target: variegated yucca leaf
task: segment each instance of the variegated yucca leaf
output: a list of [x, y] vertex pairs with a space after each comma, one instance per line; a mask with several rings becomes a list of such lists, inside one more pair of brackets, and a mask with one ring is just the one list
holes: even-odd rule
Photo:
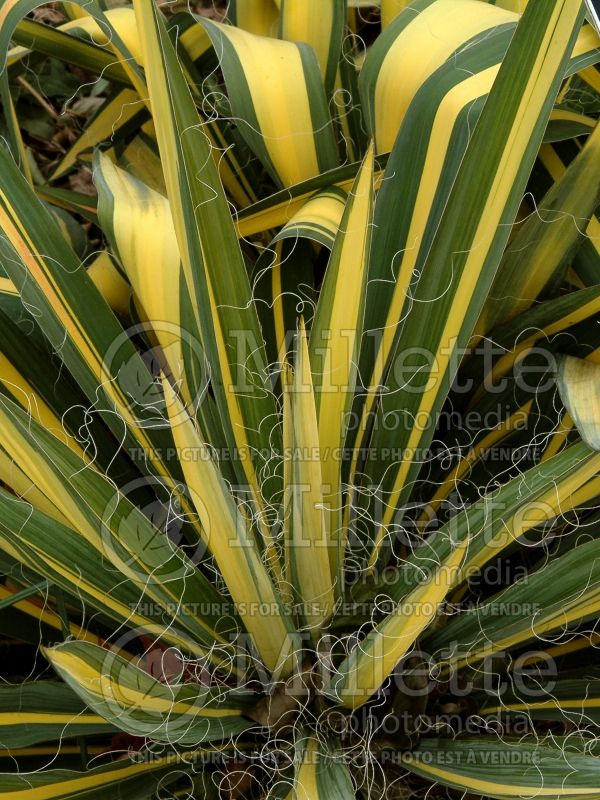
[[[558, 557], [491, 598], [487, 603], [483, 603], [456, 617], [426, 641], [433, 651], [445, 651], [445, 657], [449, 662], [464, 664], [477, 662], [495, 653], [503, 652], [532, 640], [540, 640], [551, 634], [563, 634], [573, 629], [578, 624], [595, 618], [600, 610], [600, 573], [598, 557], [600, 545], [596, 540], [581, 545]], [[498, 615], [497, 608], [505, 609]]]
[[[207, 443], [202, 438], [189, 417], [174, 428], [176, 445], [183, 451], [187, 450], [196, 453], [194, 460], [184, 460], [183, 464], [185, 479], [192, 493], [203, 535], [214, 557], [234, 601], [246, 619], [246, 624], [261, 657], [272, 671], [282, 669], [289, 671], [293, 654], [293, 627], [266, 566], [262, 562], [259, 546], [256, 540], [257, 532], [250, 529], [250, 521], [236, 502], [221, 474], [213, 462]], [[164, 386], [171, 418], [181, 417], [184, 413], [179, 400], [165, 380]], [[272, 553], [272, 542], [267, 542], [265, 548], [275, 574], [280, 575], [277, 553]], [[261, 619], [263, 607], [269, 610], [269, 626], [265, 625]]]
[[289, 572], [288, 580], [293, 586], [307, 624], [316, 629], [315, 634], [333, 611], [334, 591], [337, 574], [331, 568], [331, 551], [335, 550], [329, 523], [330, 516], [323, 490], [324, 484], [322, 461], [314, 455], [319, 452], [319, 429], [307, 339], [302, 319], [297, 339], [293, 379], [284, 378], [286, 397], [284, 401], [284, 423], [286, 453], [284, 464], [289, 495], [284, 500], [286, 560]]
[[[599, 798], [597, 623], [600, 618], [600, 319], [599, 196], [600, 38], [579, 0], [239, 0], [186, 6], [143, 0], [66, 2], [38, 11], [39, 0], [0, 1], [0, 106], [0, 637], [4, 658], [0, 667], [0, 798], [336, 800], [377, 800], [448, 792], [498, 798]], [[74, 130], [74, 101], [92, 99], [95, 112]], [[60, 93], [62, 78], [82, 83], [71, 98]], [[42, 147], [35, 115], [52, 134]]]
[[303, 41], [299, 43], [273, 39], [264, 39], [248, 32], [206, 21], [205, 25], [218, 55], [226, 80], [233, 112], [246, 122], [239, 130], [275, 180], [286, 187], [338, 166], [332, 126], [327, 109], [327, 100], [315, 51]]
[[[396, 468], [377, 462], [367, 469], [374, 485], [383, 482], [385, 508], [370, 560], [374, 566], [388, 526], [405, 499], [420, 466], [419, 454], [427, 447], [433, 433], [430, 427], [397, 425], [390, 433], [383, 422], [400, 408], [405, 418], [431, 417], [438, 413], [456, 371], [457, 349], [466, 345], [499, 261], [541, 138], [546, 120], [579, 26], [580, 8], [566, 4], [561, 7], [531, 6], [529, 17], [531, 32], [523, 25], [519, 25], [465, 152], [455, 179], [446, 189], [445, 204], [433, 203], [437, 213], [437, 225], [426, 238], [417, 229], [409, 236], [410, 227], [394, 226], [395, 237], [374, 236], [372, 263], [380, 267], [393, 261], [394, 253], [406, 248], [394, 289], [394, 296], [399, 296], [398, 304], [390, 308], [392, 319], [380, 316], [380, 336], [375, 341], [377, 356], [364, 362], [370, 377], [368, 398], [363, 415], [375, 413], [378, 422], [371, 441], [375, 448], [393, 447], [406, 455]], [[394, 368], [385, 375], [385, 368], [396, 347], [406, 346], [418, 342], [427, 360], [407, 383]], [[378, 205], [381, 215], [392, 215], [401, 195], [393, 184], [407, 179], [396, 163], [393, 154], [386, 170], [396, 178], [384, 183]], [[395, 144], [396, 158], [415, 141], [415, 126], [410, 130], [405, 120]], [[426, 192], [433, 185], [418, 170], [405, 188], [417, 192], [421, 185]], [[436, 301], [435, 320], [417, 311]], [[420, 202], [416, 192], [415, 206], [424, 221], [431, 222]], [[372, 306], [367, 295], [367, 326], [373, 326]], [[379, 386], [386, 386], [377, 410], [373, 406]], [[528, 37], [528, 59], [519, 43], [521, 35]], [[384, 282], [374, 274], [372, 278], [380, 294]], [[381, 216], [375, 214], [375, 230], [382, 229]], [[553, 59], [540, 55], [552, 51]]]
[[600, 702], [597, 669], [585, 668], [562, 673], [560, 679], [538, 680], [534, 691], [541, 693], [536, 697], [528, 686], [508, 689], [499, 697], [491, 697], [488, 705], [484, 704], [481, 710], [482, 714], [493, 716], [512, 714], [526, 715], [534, 719], [572, 721], [577, 725], [597, 723], [600, 715]]
[[27, 682], [17, 686], [0, 687], [0, 744], [5, 748], [18, 748], [42, 742], [56, 741], [73, 736], [109, 733], [114, 733], [117, 729], [103, 717], [87, 708], [64, 683], [46, 680]]
[[467, 543], [463, 542], [426, 578], [402, 599], [390, 614], [362, 640], [357, 643], [342, 663], [334, 680], [333, 691], [343, 704], [354, 709], [365, 703], [380, 687], [406, 653], [410, 651], [419, 635], [423, 633], [433, 620], [455, 579], [455, 573], [459, 569], [465, 553]]
[[522, 797], [531, 793], [548, 798], [572, 797], [581, 798], [598, 796], [598, 758], [595, 752], [588, 752], [583, 742], [579, 743], [566, 737], [563, 741], [554, 741], [550, 735], [546, 741], [532, 742], [519, 740], [501, 741], [492, 738], [491, 742], [470, 738], [452, 740], [432, 739], [405, 759], [405, 765], [412, 772], [438, 780], [451, 787], [470, 791], [494, 798]]
[[318, 443], [321, 455], [324, 498], [327, 508], [327, 527], [332, 547], [330, 556], [332, 575], [335, 580], [342, 580], [345, 540], [342, 524], [343, 504], [341, 454], [345, 443], [348, 426], [348, 418], [357, 382], [358, 358], [364, 327], [364, 305], [369, 267], [372, 227], [373, 197], [373, 152], [371, 147], [351, 189], [333, 246], [311, 329], [310, 354], [318, 420]]
[[[503, 258], [486, 307], [483, 312], [485, 332], [489, 332], [493, 327], [527, 309], [543, 292], [561, 284], [576, 247], [583, 242], [583, 235], [598, 204], [600, 188], [600, 128], [594, 128], [584, 149], [555, 184], [531, 217], [521, 225]], [[554, 204], [561, 210], [554, 213]], [[590, 185], [584, 188], [587, 179]]]
[[201, 763], [203, 758], [210, 757], [216, 750], [191, 751], [154, 757], [151, 753], [145, 758], [141, 756], [135, 761], [124, 759], [83, 771], [52, 768], [40, 772], [28, 773], [3, 774], [0, 786], [0, 797], [4, 796], [8, 800], [92, 800], [100, 796], [105, 800], [121, 800], [125, 796], [131, 800], [144, 800], [163, 790], [176, 780], [182, 769], [189, 769], [196, 759]]
[[293, 797], [297, 800], [331, 800], [338, 797], [347, 798], [353, 795], [354, 789], [349, 771], [340, 753], [335, 753], [334, 749], [326, 743], [322, 743], [312, 736], [304, 738], [300, 736], [296, 744], [296, 774], [294, 780]]
[[197, 746], [205, 741], [226, 739], [250, 727], [252, 722], [242, 718], [241, 713], [252, 701], [251, 695], [233, 693], [188, 682], [180, 683], [172, 681], [165, 685], [117, 653], [86, 642], [68, 642], [45, 651], [46, 656], [58, 674], [98, 715], [124, 731], [165, 743]]
[[[197, 326], [209, 365], [212, 387], [227, 414], [221, 414], [221, 421], [240, 485], [249, 487], [258, 510], [262, 513], [264, 504], [258, 477], [252, 457], [264, 447], [274, 444], [265, 426], [273, 423], [275, 412], [274, 402], [265, 384], [264, 346], [254, 305], [249, 301], [250, 293], [247, 274], [224, 193], [214, 164], [210, 156], [210, 142], [200, 128], [200, 120], [163, 21], [148, 2], [139, 2], [135, 7], [148, 70], [147, 76], [158, 141], [189, 301], [181, 316]], [[252, 366], [239, 363], [234, 356], [240, 345], [247, 349]], [[220, 260], [225, 257], [229, 270], [220, 269]]]

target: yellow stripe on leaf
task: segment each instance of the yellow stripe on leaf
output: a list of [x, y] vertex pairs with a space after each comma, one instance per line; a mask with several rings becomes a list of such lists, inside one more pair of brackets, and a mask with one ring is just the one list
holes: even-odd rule
[[566, 406], [570, 416], [573, 420], [585, 442], [596, 450], [600, 450], [600, 366], [589, 361], [569, 356], [564, 356], [559, 360], [557, 379], [562, 399]]
[[311, 332], [310, 346], [311, 364], [316, 391], [319, 444], [322, 455], [322, 472], [324, 497], [328, 508], [328, 528], [332, 547], [330, 553], [332, 576], [335, 580], [341, 577], [344, 546], [344, 538], [342, 532], [341, 454], [348, 427], [348, 414], [357, 379], [358, 356], [362, 334], [371, 237], [374, 194], [373, 182], [374, 174], [373, 148], [371, 147], [353, 184], [332, 250]]
[[288, 389], [290, 400], [286, 407], [291, 414], [291, 422], [285, 423], [292, 429], [291, 442], [292, 451], [286, 459], [291, 462], [286, 470], [291, 484], [285, 488], [290, 493], [289, 504], [288, 537], [292, 579], [298, 593], [302, 616], [317, 635], [319, 628], [332, 612], [334, 600], [332, 576], [330, 572], [330, 544], [327, 527], [328, 521], [323, 496], [323, 483], [315, 402], [306, 333], [301, 321], [296, 347], [295, 372], [292, 384]]
[[88, 267], [88, 274], [110, 307], [117, 313], [124, 316], [129, 315], [131, 296], [132, 292], [131, 287], [114, 265], [107, 251], [101, 251], [94, 259]]
[[99, 154], [96, 164], [96, 179], [99, 192], [98, 215], [104, 230], [110, 235], [117, 254], [131, 284], [143, 318], [152, 329], [162, 349], [174, 380], [182, 387], [188, 403], [191, 397], [185, 377], [182, 347], [183, 340], [180, 301], [181, 264], [179, 249], [169, 202], [163, 195], [151, 189], [112, 163], [107, 156]]
[[[521, 193], [514, 188], [524, 184], [523, 158], [533, 159], [532, 133], [541, 138], [540, 114], [550, 114], [550, 101], [559, 78], [557, 65], [565, 61], [576, 33], [581, 9], [564, 0], [558, 0], [551, 6], [531, 6], [517, 30], [470, 143], [447, 206], [448, 213], [443, 217], [423, 269], [428, 272], [440, 268], [441, 262], [447, 263], [450, 253], [447, 248], [452, 242], [452, 290], [447, 285], [439, 305], [445, 305], [452, 297], [453, 305], [448, 306], [435, 337], [435, 362], [424, 388], [411, 400], [409, 409], [414, 419], [430, 418], [440, 403], [442, 387], [448, 386], [454, 366], [458, 344], [465, 335], [465, 319], [474, 306], [480, 308], [482, 301], [481, 281], [486, 279], [484, 271], [496, 258], [509, 230], [502, 233], [501, 221], [508, 213], [513, 219]], [[537, 34], [540, 43], [527, 54], [533, 64], [517, 94], [513, 93], [513, 109], [504, 124], [505, 129], [495, 148], [490, 149], [487, 131], [498, 125], [491, 115], [495, 100], [508, 94], [507, 81], [517, 63], [517, 55], [525, 40], [526, 25], [535, 23], [539, 16], [541, 20]], [[407, 484], [424, 433], [415, 425], [402, 443], [406, 456], [396, 474], [370, 562], [374, 566], [381, 543]], [[474, 155], [483, 151], [484, 136], [488, 161], [486, 181], [479, 186], [480, 197], [468, 220], [459, 230], [456, 226], [458, 219], [465, 218], [464, 209], [456, 202], [468, 184], [471, 192], [471, 176], [482, 172], [481, 160]], [[423, 324], [413, 312], [402, 330], [407, 337]], [[389, 404], [385, 397], [382, 405], [384, 417], [391, 403], [403, 402], [391, 392]], [[418, 286], [415, 298], [421, 300]]]
[[224, 690], [212, 689], [197, 683], [176, 681], [174, 677], [166, 684], [112, 650], [81, 642], [68, 642], [43, 650], [44, 654], [55, 670], [88, 706], [123, 730], [140, 735], [148, 735], [158, 741], [197, 744], [206, 739], [225, 737], [230, 720], [239, 731], [250, 725], [250, 721], [242, 722], [240, 715], [240, 701], [236, 703], [231, 694]]
[[331, 124], [328, 119], [324, 90], [318, 77], [318, 68], [314, 54], [308, 49], [295, 43], [257, 36], [241, 29], [205, 20], [204, 24], [212, 40], [223, 71], [234, 115], [244, 120], [238, 129], [272, 174], [286, 186], [301, 182], [337, 165]]
[[335, 688], [336, 695], [345, 706], [355, 709], [364, 704], [381, 686], [400, 660], [411, 648], [417, 638], [429, 625], [436, 615], [439, 607], [455, 580], [466, 550], [468, 542], [464, 541], [454, 549], [448, 558], [433, 573], [430, 577], [406, 596], [397, 606], [364, 640], [359, 643], [339, 668], [342, 677]]
[[381, 23], [383, 30], [406, 8], [411, 5], [411, 0], [381, 0]]
[[314, 49], [325, 86], [329, 91], [333, 87], [340, 55], [343, 31], [344, 30], [346, 5], [345, 0], [330, 0], [324, 4], [321, 0], [283, 0], [280, 19], [280, 36], [286, 40], [308, 43]]
[[279, 11], [278, 4], [272, 0], [231, 0], [229, 13], [234, 25], [253, 34], [266, 37], [277, 37]]
[[293, 238], [301, 236], [312, 239], [331, 248], [337, 234], [345, 205], [345, 196], [342, 190], [330, 189], [321, 191], [309, 199], [291, 218], [283, 227], [273, 241], [278, 241], [284, 238]]
[[[206, 443], [200, 436], [191, 419], [183, 420], [185, 412], [180, 402], [167, 382], [163, 381], [169, 417], [179, 419], [173, 429], [175, 445], [181, 455], [182, 466], [187, 485], [194, 501], [206, 543], [212, 554], [264, 662], [271, 671], [282, 668], [285, 672], [291, 668], [291, 654], [287, 648], [291, 628], [252, 535], [248, 528], [249, 524], [240, 511], [221, 474]], [[267, 616], [261, 616], [261, 609], [267, 609]]]
[[404, 117], [412, 100], [427, 78], [449, 58], [459, 48], [475, 36], [503, 24], [517, 22], [516, 15], [493, 6], [471, 0], [442, 0], [430, 4], [419, 13], [412, 12], [414, 18], [401, 31], [388, 48], [377, 73], [374, 89], [374, 119], [373, 124], [377, 153], [385, 153], [391, 150]]

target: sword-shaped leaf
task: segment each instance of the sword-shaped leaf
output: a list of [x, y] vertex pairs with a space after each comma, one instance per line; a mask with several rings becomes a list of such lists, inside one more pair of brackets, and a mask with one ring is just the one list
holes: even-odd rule
[[314, 49], [327, 93], [331, 93], [335, 80], [341, 53], [342, 41], [347, 15], [346, 0], [332, 0], [328, 3], [323, 3], [318, 0], [282, 0], [281, 4], [279, 28], [281, 38], [285, 40], [308, 43]]
[[9, 800], [100, 800], [124, 800], [147, 800], [157, 792], [161, 792], [187, 769], [191, 769], [194, 760], [215, 750], [204, 750], [165, 755], [157, 757], [153, 754], [149, 757], [141, 754], [133, 758], [127, 758], [85, 771], [76, 771], [64, 769], [50, 769], [42, 771], [0, 774], [0, 797]]
[[600, 199], [600, 126], [596, 126], [582, 151], [553, 186], [531, 216], [522, 224], [505, 252], [478, 327], [482, 326], [486, 333], [498, 324], [514, 317], [528, 309], [544, 290], [548, 291], [562, 283], [567, 267], [572, 260], [578, 245], [582, 243], [586, 229]]
[[264, 460], [270, 460], [271, 447], [278, 449], [279, 431], [275, 423], [275, 404], [266, 384], [264, 344], [245, 266], [230, 211], [211, 152], [211, 144], [205, 133], [161, 14], [150, 0], [137, 0], [134, 4], [143, 50], [150, 99], [170, 205], [189, 298], [187, 310], [201, 333], [203, 347], [211, 369], [211, 383], [220, 410], [221, 422], [240, 485], [250, 487], [257, 510], [263, 511], [262, 494], [269, 496], [275, 490], [277, 482], [261, 487], [254, 461], [262, 452]]
[[575, 738], [558, 741], [549, 737], [541, 741], [488, 737], [466, 737], [454, 739], [427, 739], [412, 753], [403, 758], [403, 765], [412, 772], [451, 788], [501, 800], [532, 796], [554, 800], [599, 798], [600, 767], [597, 754], [575, 745]]
[[[392, 471], [387, 464], [376, 460], [368, 470], [374, 486], [383, 482], [382, 498], [385, 505], [370, 563], [375, 565], [385, 533], [403, 499], [408, 493], [421, 464], [422, 454], [434, 435], [432, 421], [440, 409], [454, 378], [462, 349], [468, 343], [504, 249], [562, 77], [583, 18], [579, 5], [563, 1], [540, 5], [529, 4], [517, 28], [469, 142], [431, 244], [415, 267], [418, 275], [411, 290], [410, 308], [399, 329], [398, 356], [405, 360], [408, 348], [420, 347], [417, 357], [408, 360], [409, 367], [389, 369], [372, 440], [376, 452], [394, 447], [406, 455]], [[398, 424], [391, 432], [385, 424], [390, 414], [397, 415], [400, 409], [403, 418], [413, 421], [411, 425]], [[378, 206], [385, 213], [385, 203], [380, 196]], [[422, 313], [429, 305], [436, 313]], [[430, 423], [413, 424], [417, 419]]]
[[44, 654], [57, 673], [86, 704], [100, 716], [125, 731], [137, 736], [145, 736], [155, 741], [173, 745], [197, 746], [203, 742], [226, 739], [248, 729], [253, 723], [241, 715], [252, 702], [252, 696], [249, 692], [212, 688], [191, 682], [161, 682], [131, 661], [112, 651], [87, 642], [67, 642], [44, 650]]
[[369, 264], [374, 198], [373, 152], [372, 147], [366, 156], [349, 194], [328, 264], [310, 333], [310, 355], [318, 422], [318, 441], [320, 450], [323, 492], [326, 508], [332, 577], [335, 582], [341, 581], [345, 536], [341, 529], [343, 501], [342, 488], [342, 454], [348, 428], [348, 418], [357, 381], [358, 358], [363, 330], [364, 306]]
[[239, 130], [275, 181], [285, 187], [317, 175], [338, 165], [333, 126], [328, 110], [327, 101], [316, 56], [310, 45], [262, 37], [237, 28], [206, 20], [204, 24], [210, 36], [224, 74], [233, 113], [243, 121]]
[[597, 616], [600, 611], [600, 541], [593, 540], [574, 548], [551, 561], [534, 572], [517, 581], [491, 599], [455, 616], [440, 630], [427, 637], [426, 646], [433, 652], [444, 652], [452, 664], [462, 665], [477, 662], [490, 655], [515, 648], [528, 641], [546, 639], [551, 632], [572, 630], [577, 623]]
[[286, 541], [290, 562], [290, 575], [301, 609], [301, 616], [318, 637], [318, 630], [333, 610], [335, 576], [330, 573], [330, 550], [332, 546], [328, 530], [328, 516], [323, 494], [322, 462], [320, 456], [319, 434], [306, 333], [302, 320], [297, 338], [293, 380], [285, 390], [290, 395], [285, 407], [290, 416], [289, 421], [284, 418], [284, 425], [290, 429], [290, 453], [285, 455], [285, 465], [288, 482], [286, 489]]
[[57, 741], [67, 738], [107, 733], [114, 734], [117, 730], [114, 725], [88, 708], [69, 687], [56, 681], [40, 680], [23, 683], [18, 685], [0, 687], [0, 746], [11, 749], [49, 741]]
[[[185, 614], [182, 609], [186, 603], [215, 603], [217, 609], [223, 598], [181, 548], [171, 542], [166, 534], [154, 526], [146, 516], [115, 488], [113, 483], [8, 399], [0, 397], [0, 427], [4, 449], [41, 492], [60, 510], [70, 525], [96, 554], [88, 565], [91, 569], [98, 559], [108, 562], [163, 609], [174, 609], [182, 628], [206, 647], [221, 639], [211, 626], [210, 616]], [[14, 536], [29, 536], [31, 523], [25, 526], [29, 504], [14, 499], [15, 512], [22, 514], [23, 531], [15, 522], [9, 529]], [[48, 525], [48, 519], [44, 520], [40, 512], [41, 525]], [[43, 552], [44, 546], [38, 542], [35, 547]]]
[[[186, 482], [192, 494], [207, 546], [211, 551], [256, 649], [269, 670], [290, 670], [293, 659], [293, 626], [263, 561], [251, 527], [251, 522], [240, 508], [226, 483], [210, 450], [190, 418], [184, 419], [181, 403], [165, 380], [164, 385], [168, 400], [169, 414], [182, 421], [174, 428], [175, 445], [183, 456], [182, 465]], [[276, 560], [277, 556], [270, 547], [266, 554]], [[275, 575], [279, 575], [280, 567], [273, 563]]]
[[[154, 379], [127, 335], [62, 234], [55, 220], [27, 183], [6, 151], [0, 148], [0, 178], [3, 188], [0, 198], [0, 250], [5, 268], [27, 306], [35, 310], [36, 321], [84, 393], [117, 438], [130, 448], [162, 453], [172, 440], [161, 421], [161, 397]], [[142, 462], [141, 467], [169, 476], [169, 469], [178, 475], [177, 464], [161, 464], [160, 457]]]
[[384, 618], [363, 640], [358, 642], [339, 667], [334, 677], [331, 692], [343, 705], [353, 709], [360, 707], [379, 689], [401, 659], [413, 646], [416, 640], [426, 629], [437, 615], [438, 609], [455, 580], [455, 573], [459, 569], [466, 550], [466, 542], [462, 542], [454, 549], [446, 560], [404, 598], [393, 611]]

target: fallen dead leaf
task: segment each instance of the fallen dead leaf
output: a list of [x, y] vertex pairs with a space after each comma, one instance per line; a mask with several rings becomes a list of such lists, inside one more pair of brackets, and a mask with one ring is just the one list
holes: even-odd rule
[[72, 190], [93, 197], [97, 196], [97, 191], [92, 178], [92, 171], [90, 167], [82, 165], [77, 172], [69, 176], [69, 185]]

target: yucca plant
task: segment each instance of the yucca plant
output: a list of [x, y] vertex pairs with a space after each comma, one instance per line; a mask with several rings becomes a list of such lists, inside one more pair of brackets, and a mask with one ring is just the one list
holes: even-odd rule
[[[115, 8], [101, 0], [65, 4], [56, 28], [31, 17], [37, 0], [5, 0], [0, 7], [4, 147], [0, 148], [0, 566], [0, 629], [4, 637], [0, 697], [0, 797], [33, 800], [57, 798], [401, 798], [429, 796], [600, 798], [598, 619], [600, 608], [600, 265], [597, 208], [600, 197], [600, 41], [579, 0], [381, 0], [241, 0], [207, 11], [139, 0]], [[100, 97], [95, 114], [71, 144], [42, 150], [25, 105], [32, 99], [60, 126], [61, 112], [35, 82], [51, 64]], [[92, 165], [94, 191], [76, 192], [67, 180], [82, 165]]]

